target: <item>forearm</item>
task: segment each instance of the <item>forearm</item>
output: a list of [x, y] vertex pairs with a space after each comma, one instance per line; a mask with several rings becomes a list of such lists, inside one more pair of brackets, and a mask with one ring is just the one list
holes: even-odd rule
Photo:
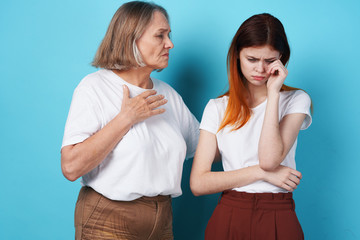
[[260, 167], [266, 170], [272, 170], [279, 166], [283, 159], [284, 145], [281, 136], [280, 132], [279, 115], [279, 92], [275, 93], [268, 93], [268, 101], [266, 109], [265, 114], [264, 120], [260, 137], [258, 150], [259, 160]]
[[61, 163], [64, 176], [71, 181], [74, 181], [85, 174], [89, 172], [101, 163], [114, 148], [128, 131], [133, 124], [124, 116], [119, 114], [103, 128], [83, 142], [70, 146], [64, 147], [61, 152]]
[[190, 182], [191, 190], [195, 196], [210, 194], [221, 192], [229, 189], [241, 187], [252, 183], [259, 180], [263, 180], [264, 176], [264, 172], [258, 165], [232, 171], [228, 171], [214, 172], [210, 171], [202, 173], [196, 173], [191, 175]]

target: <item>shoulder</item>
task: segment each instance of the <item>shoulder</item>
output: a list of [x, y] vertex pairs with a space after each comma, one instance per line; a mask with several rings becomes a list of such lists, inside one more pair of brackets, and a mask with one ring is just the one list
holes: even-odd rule
[[167, 83], [158, 79], [154, 78], [151, 78], [155, 86], [154, 85], [154, 89], [160, 94], [163, 94], [169, 101], [170, 99], [173, 104], [179, 104], [177, 103], [184, 104], [183, 98], [181, 96], [176, 90]]
[[168, 83], [165, 82], [155, 78], [151, 78], [151, 79], [153, 82], [156, 88], [156, 90], [160, 90], [166, 92], [180, 96], [175, 89], [171, 87]]
[[226, 109], [228, 101], [228, 96], [225, 96], [214, 99], [210, 99], [207, 104], [204, 110], [204, 114], [215, 113], [222, 114]]
[[219, 97], [215, 99], [211, 99], [217, 104], [227, 104], [229, 99], [229, 97], [227, 96], [221, 96], [223, 97]]
[[291, 91], [282, 91], [280, 94], [280, 101], [283, 102], [289, 102], [298, 101], [302, 102], [303, 101], [312, 103], [311, 102], [310, 96], [304, 91], [302, 90], [293, 90]]
[[227, 96], [223, 96], [215, 99], [210, 99], [208, 103], [208, 105], [213, 105], [217, 110], [221, 112], [221, 111], [225, 111], [226, 108], [228, 103], [229, 97]]
[[89, 90], [98, 88], [102, 83], [104, 81], [102, 81], [106, 74], [108, 70], [102, 69], [95, 72], [91, 73], [87, 75], [81, 80], [76, 89], [76, 91], [89, 91]]
[[302, 113], [306, 115], [306, 117], [300, 129], [302, 130], [305, 129], [310, 126], [311, 122], [312, 122], [311, 113], [310, 108], [311, 110], [311, 101], [310, 97], [305, 91], [301, 90], [296, 90], [292, 91], [281, 92], [282, 100], [280, 100], [281, 112], [282, 117], [283, 117], [288, 114], [297, 113]]
[[228, 98], [227, 96], [223, 96], [215, 99], [210, 99], [207, 104], [204, 110], [200, 127], [200, 129], [203, 129], [214, 134], [216, 134], [219, 127], [228, 102]]

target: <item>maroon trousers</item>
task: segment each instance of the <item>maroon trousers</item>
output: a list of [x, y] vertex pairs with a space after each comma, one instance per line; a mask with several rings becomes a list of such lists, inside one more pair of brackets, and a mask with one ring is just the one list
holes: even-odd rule
[[209, 221], [206, 229], [205, 236], [205, 240], [283, 240], [304, 240], [303, 232], [295, 212], [295, 205], [292, 197], [292, 193], [251, 193], [239, 192], [231, 190], [223, 192], [221, 199]]

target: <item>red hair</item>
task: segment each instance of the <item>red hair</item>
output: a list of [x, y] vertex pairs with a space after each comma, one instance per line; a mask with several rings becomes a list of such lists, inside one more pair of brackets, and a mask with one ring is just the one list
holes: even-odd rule
[[[241, 71], [240, 65], [239, 54], [242, 49], [248, 47], [269, 45], [270, 46], [281, 54], [281, 62], [286, 65], [290, 56], [290, 50], [286, 35], [283, 26], [279, 20], [271, 15], [267, 13], [255, 15], [246, 20], [239, 28], [233, 39], [228, 52], [227, 59], [227, 67], [229, 86], [229, 91], [221, 96], [229, 96], [228, 104], [226, 109], [225, 114], [218, 131], [229, 125], [234, 127], [232, 130], [237, 130], [244, 126], [251, 117], [251, 110], [248, 103], [247, 98], [249, 94], [246, 84], [246, 80]], [[283, 85], [280, 91], [287, 91], [296, 90], [298, 89], [284, 85]]]

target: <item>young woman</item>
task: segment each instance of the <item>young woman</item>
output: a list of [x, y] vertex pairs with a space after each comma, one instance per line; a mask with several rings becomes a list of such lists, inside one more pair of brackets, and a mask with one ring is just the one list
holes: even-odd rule
[[153, 70], [167, 68], [169, 58], [169, 52], [174, 46], [169, 37], [171, 31], [166, 10], [159, 5], [140, 1], [132, 1], [124, 4], [118, 9], [110, 23], [108, 30], [96, 54], [93, 65], [102, 69], [85, 77], [79, 84], [74, 93], [66, 125], [61, 152], [61, 164], [64, 176], [72, 182], [82, 176], [82, 184], [75, 210], [75, 239], [132, 239], [165, 240], [173, 239], [171, 197], [181, 196], [181, 177], [184, 158], [194, 156], [198, 138], [198, 122], [186, 106], [178, 93], [167, 84], [150, 76]]
[[[192, 168], [190, 183], [193, 194], [199, 195], [223, 192], [222, 197], [211, 218], [208, 223], [205, 234], [205, 239], [277, 239], [290, 240], [303, 239], [303, 233], [295, 212], [292, 191], [296, 189], [301, 179], [301, 173], [295, 170], [295, 153], [297, 142], [297, 137], [300, 129], [306, 129], [311, 123], [310, 109], [311, 103], [310, 98], [304, 91], [286, 86], [284, 82], [288, 72], [285, 66], [289, 60], [290, 50], [284, 28], [278, 19], [268, 14], [259, 14], [251, 17], [242, 24], [233, 39], [228, 54], [227, 62], [228, 66], [229, 91], [219, 98], [210, 100], [205, 109], [200, 127], [200, 137]], [[211, 167], [213, 161], [221, 158], [224, 172], [212, 172]]]

